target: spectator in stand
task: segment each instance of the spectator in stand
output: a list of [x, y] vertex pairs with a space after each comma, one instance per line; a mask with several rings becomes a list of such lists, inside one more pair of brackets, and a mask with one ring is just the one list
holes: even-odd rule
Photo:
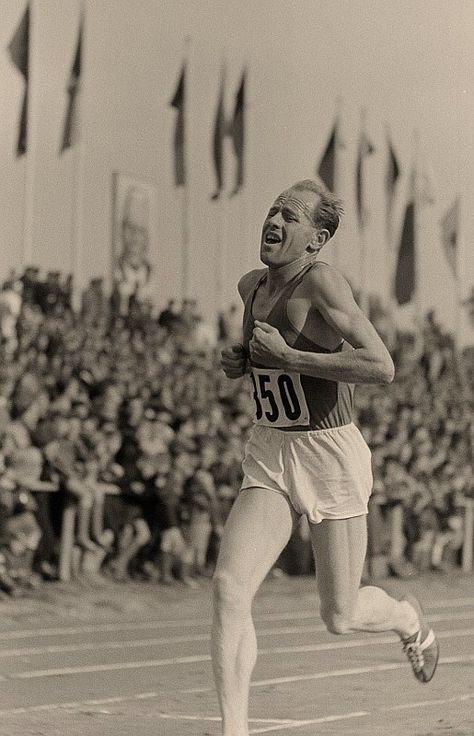
[[151, 543], [148, 551], [149, 561], [145, 568], [150, 577], [157, 578], [163, 585], [175, 585], [182, 574], [182, 560], [186, 550], [186, 546], [181, 529], [181, 498], [183, 491], [183, 474], [176, 466], [172, 465], [159, 470], [150, 480], [146, 500], [146, 517], [151, 533]]
[[17, 322], [21, 311], [22, 301], [22, 292], [23, 286], [21, 281], [12, 275], [12, 278], [5, 282], [0, 293], [0, 339], [6, 352], [9, 356], [13, 355], [18, 345], [17, 332]]
[[[36, 553], [35, 569], [48, 579], [56, 574], [63, 499], [79, 504], [80, 532], [89, 555], [104, 556], [120, 578], [149, 562], [152, 573], [165, 583], [189, 577], [191, 563], [202, 569], [203, 553], [212, 564], [219, 543], [218, 530], [227, 515], [241, 480], [241, 458], [249, 427], [248, 408], [251, 398], [246, 378], [230, 383], [218, 372], [214, 336], [209, 340], [193, 300], [185, 301], [182, 317], [175, 303], [169, 303], [156, 321], [146, 309], [102, 318], [109, 308], [99, 290], [84, 296], [84, 314], [72, 315], [67, 306], [66, 288], [56, 272], [42, 282], [36, 269], [29, 269], [19, 280], [24, 285], [14, 298], [21, 305], [9, 338], [0, 347], [0, 481], [18, 451], [40, 450], [42, 457], [41, 480], [60, 484], [62, 493], [33, 492], [37, 508], [33, 512], [42, 534]], [[406, 562], [442, 569], [457, 560], [463, 533], [459, 501], [466, 496], [474, 496], [472, 457], [474, 434], [474, 359], [468, 352], [461, 366], [450, 341], [431, 314], [425, 324], [423, 350], [411, 338], [400, 334], [393, 350], [397, 368], [395, 382], [381, 390], [367, 385], [358, 392], [359, 424], [372, 450], [376, 492], [371, 524], [372, 548], [389, 559], [391, 511], [396, 505], [403, 509]], [[4, 517], [10, 517], [12, 491], [4, 491]], [[108, 551], [107, 540], [107, 525], [117, 536], [114, 548]], [[104, 495], [106, 489], [120, 488], [120, 495]], [[396, 574], [404, 574], [402, 564], [392, 567]], [[221, 338], [231, 328], [221, 322]], [[191, 531], [190, 518], [196, 520], [195, 535]], [[3, 569], [7, 572], [7, 558], [3, 552]]]
[[190, 567], [189, 571], [190, 577], [200, 577], [206, 575], [207, 567], [207, 554], [212, 531], [220, 539], [222, 535], [223, 527], [222, 520], [218, 512], [218, 501], [213, 477], [210, 472], [202, 468], [198, 468], [186, 483], [183, 499], [183, 504], [186, 510], [186, 522], [183, 527], [183, 533], [188, 549], [186, 560]]
[[32, 305], [37, 305], [39, 277], [39, 268], [32, 266], [26, 268], [20, 280], [23, 284], [22, 295], [23, 304]]
[[37, 297], [40, 306], [44, 314], [53, 314], [56, 310], [57, 306], [63, 304], [63, 293], [60, 279], [61, 275], [59, 271], [49, 271], [46, 276], [46, 280], [38, 286]]
[[105, 295], [103, 289], [103, 279], [97, 277], [90, 280], [89, 284], [82, 295], [82, 310], [81, 314], [85, 325], [97, 327], [102, 324], [107, 317], [107, 304]]
[[239, 341], [241, 332], [242, 319], [236, 304], [231, 304], [227, 309], [220, 312], [218, 318], [218, 341], [225, 343], [234, 343]]
[[217, 347], [217, 336], [216, 329], [211, 325], [203, 320], [202, 316], [198, 314], [194, 316], [194, 323], [191, 329], [190, 339], [194, 350], [198, 353], [206, 355]]
[[165, 307], [159, 315], [158, 320], [158, 324], [172, 334], [175, 330], [180, 321], [180, 313], [175, 299], [169, 299]]
[[35, 513], [37, 508], [32, 492], [54, 490], [54, 485], [40, 480], [42, 468], [42, 455], [35, 447], [14, 450], [9, 456], [5, 464], [5, 471], [1, 479], [2, 490], [2, 509], [0, 513], [2, 517], [2, 532], [3, 544], [1, 555], [6, 564], [8, 574], [14, 585], [22, 587], [36, 587], [40, 577], [33, 572], [34, 559], [42, 536], [42, 531]]
[[141, 453], [136, 435], [136, 431], [143, 417], [144, 411], [143, 401], [136, 396], [125, 404], [122, 419], [122, 443], [115, 457], [115, 463], [120, 466], [120, 471], [117, 475], [117, 483], [120, 489], [120, 495], [106, 496], [104, 502], [105, 527], [112, 530], [115, 540], [115, 548], [108, 561], [108, 569], [116, 581], [123, 582], [127, 580], [131, 561], [150, 540], [150, 530], [145, 520], [145, 493], [149, 477], [147, 468], [143, 474], [143, 465], [140, 461]]

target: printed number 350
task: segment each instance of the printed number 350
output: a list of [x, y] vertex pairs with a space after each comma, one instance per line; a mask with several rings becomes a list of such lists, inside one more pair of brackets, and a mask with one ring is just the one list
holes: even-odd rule
[[[259, 421], [264, 415], [269, 422], [277, 422], [280, 417], [280, 412], [284, 412], [285, 418], [293, 422], [300, 418], [302, 411], [294, 385], [290, 375], [284, 374], [280, 374], [274, 383], [269, 375], [261, 373], [257, 374], [258, 384], [255, 375], [251, 373], [254, 390], [253, 396], [256, 408], [256, 420]], [[267, 386], [273, 383], [272, 387]]]

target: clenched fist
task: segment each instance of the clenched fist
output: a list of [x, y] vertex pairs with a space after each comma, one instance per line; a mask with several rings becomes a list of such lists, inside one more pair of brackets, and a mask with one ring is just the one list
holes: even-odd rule
[[249, 345], [250, 355], [251, 360], [255, 363], [274, 368], [286, 368], [287, 359], [290, 348], [278, 330], [274, 327], [264, 322], [256, 320], [252, 338]]
[[235, 344], [228, 348], [221, 351], [221, 366], [226, 376], [232, 379], [239, 378], [245, 374], [247, 363], [247, 356], [242, 344]]

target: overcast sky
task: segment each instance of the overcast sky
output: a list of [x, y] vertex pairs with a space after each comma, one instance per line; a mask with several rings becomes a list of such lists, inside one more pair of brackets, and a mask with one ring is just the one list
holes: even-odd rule
[[[423, 211], [418, 246], [423, 306], [439, 304], [440, 316], [451, 325], [455, 316], [452, 278], [440, 247], [439, 221], [458, 193], [463, 197], [463, 238], [466, 248], [465, 275], [466, 289], [474, 282], [474, 257], [470, 244], [474, 234], [474, 154], [474, 2], [470, 0], [295, 0], [291, 4], [286, 0], [89, 0], [86, 4], [83, 87], [82, 278], [110, 272], [111, 210], [111, 174], [117, 169], [156, 183], [158, 200], [157, 285], [160, 300], [179, 292], [181, 263], [181, 194], [173, 187], [171, 145], [175, 112], [169, 107], [182, 60], [184, 36], [192, 36], [189, 61], [188, 150], [192, 268], [191, 289], [209, 315], [215, 306], [215, 285], [212, 274], [218, 243], [226, 264], [225, 291], [227, 301], [235, 300], [235, 282], [243, 270], [257, 265], [260, 224], [273, 197], [292, 182], [312, 175], [333, 124], [336, 101], [340, 97], [343, 139], [341, 192], [346, 201], [346, 222], [334, 244], [341, 266], [356, 287], [359, 279], [359, 244], [354, 205], [355, 166], [361, 107], [367, 109], [367, 131], [377, 151], [364, 167], [370, 220], [367, 235], [372, 289], [383, 294], [389, 277], [384, 232], [385, 126], [388, 122], [402, 169], [396, 201], [396, 234], [400, 227], [413, 151], [413, 130], [419, 130], [424, 168], [431, 179], [434, 203]], [[15, 138], [23, 86], [5, 50], [0, 57], [0, 138], [2, 226], [1, 272], [21, 263], [25, 175], [34, 186], [33, 224], [35, 261], [46, 268], [70, 269], [75, 151], [57, 156], [66, 103], [65, 90], [76, 39], [79, 7], [78, 0], [33, 0], [32, 76], [30, 147], [27, 159], [14, 159]], [[219, 204], [209, 202], [214, 185], [210, 146], [220, 67], [224, 53], [227, 66], [226, 104], [229, 115], [243, 65], [248, 67], [248, 131], [246, 188], [239, 196]], [[24, 3], [19, 0], [1, 0], [0, 45], [5, 49], [22, 15]], [[226, 151], [226, 189], [233, 189], [233, 161], [230, 146]]]

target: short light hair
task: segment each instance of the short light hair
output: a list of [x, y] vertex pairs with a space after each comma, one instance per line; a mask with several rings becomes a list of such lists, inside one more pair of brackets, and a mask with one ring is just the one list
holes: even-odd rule
[[314, 223], [315, 227], [322, 227], [328, 230], [332, 238], [338, 227], [341, 218], [344, 213], [343, 202], [331, 192], [327, 188], [321, 180], [306, 179], [296, 182], [290, 189], [298, 191], [309, 191], [315, 193], [320, 196], [320, 201], [314, 213]]

